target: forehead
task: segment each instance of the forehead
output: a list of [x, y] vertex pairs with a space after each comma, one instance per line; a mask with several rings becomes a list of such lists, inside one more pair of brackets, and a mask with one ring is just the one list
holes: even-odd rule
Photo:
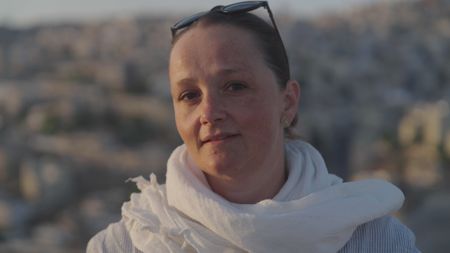
[[251, 33], [243, 29], [228, 25], [212, 25], [208, 26], [196, 26], [185, 32], [175, 44], [172, 49], [170, 59], [170, 77], [182, 75], [184, 71], [188, 71], [194, 68], [200, 69], [206, 71], [220, 71], [224, 69], [242, 68], [250, 70], [265, 64], [256, 42]]

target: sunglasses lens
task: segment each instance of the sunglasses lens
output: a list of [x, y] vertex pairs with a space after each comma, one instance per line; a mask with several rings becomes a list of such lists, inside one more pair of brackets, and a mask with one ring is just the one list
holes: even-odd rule
[[253, 10], [258, 8], [263, 5], [264, 2], [246, 1], [248, 2], [242, 2], [228, 5], [223, 8], [223, 11], [226, 12], [245, 12]]
[[177, 29], [175, 30], [181, 29], [185, 27], [189, 26], [196, 21], [201, 17], [207, 13], [208, 12], [201, 12], [194, 15], [183, 19], [179, 21], [174, 25], [173, 24], [173, 29]]

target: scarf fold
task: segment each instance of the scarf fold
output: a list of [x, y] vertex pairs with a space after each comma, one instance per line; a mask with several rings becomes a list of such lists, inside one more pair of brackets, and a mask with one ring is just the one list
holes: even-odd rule
[[287, 142], [285, 146], [286, 164], [288, 171], [288, 179], [277, 195], [273, 199], [264, 200], [254, 204], [238, 204], [229, 202], [211, 190], [202, 172], [191, 160], [184, 145], [175, 149], [168, 161], [166, 183], [165, 187], [158, 185], [153, 174], [148, 182], [142, 177], [133, 179], [142, 193], [132, 194], [131, 200], [123, 205], [122, 212], [126, 226], [135, 247], [144, 252], [287, 252], [334, 253], [341, 249], [350, 238], [357, 226], [385, 215], [400, 208], [403, 202], [404, 197], [401, 191], [391, 184], [380, 180], [367, 180], [345, 183], [338, 177], [328, 173], [324, 162], [318, 151], [308, 144], [299, 140]]

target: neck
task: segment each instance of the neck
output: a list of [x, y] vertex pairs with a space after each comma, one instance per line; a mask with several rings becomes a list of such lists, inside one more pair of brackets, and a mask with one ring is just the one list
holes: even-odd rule
[[255, 171], [256, 170], [249, 170], [251, 173], [242, 174], [230, 177], [221, 177], [205, 174], [208, 182], [212, 190], [226, 199], [231, 202], [241, 204], [254, 204], [266, 199], [272, 199], [277, 194], [284, 184], [287, 178], [287, 173], [285, 167], [284, 154], [282, 154], [280, 159], [272, 163], [268, 166], [264, 166], [265, 168]]

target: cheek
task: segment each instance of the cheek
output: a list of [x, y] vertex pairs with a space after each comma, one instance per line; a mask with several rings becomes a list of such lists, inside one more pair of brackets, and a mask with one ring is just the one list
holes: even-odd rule
[[189, 127], [187, 125], [185, 119], [186, 118], [184, 114], [175, 106], [174, 105], [175, 121], [177, 130], [181, 138], [182, 138], [184, 142], [188, 132], [188, 129]]
[[280, 114], [278, 109], [275, 103], [266, 101], [256, 100], [245, 104], [245, 106], [241, 108], [241, 127], [246, 130], [249, 135], [258, 138], [262, 141], [266, 140], [272, 136], [279, 134], [280, 126]]
[[196, 141], [197, 139], [199, 124], [196, 124], [197, 121], [193, 118], [191, 114], [185, 112], [185, 111], [178, 109], [175, 106], [175, 121], [177, 130], [184, 143], [188, 144]]

